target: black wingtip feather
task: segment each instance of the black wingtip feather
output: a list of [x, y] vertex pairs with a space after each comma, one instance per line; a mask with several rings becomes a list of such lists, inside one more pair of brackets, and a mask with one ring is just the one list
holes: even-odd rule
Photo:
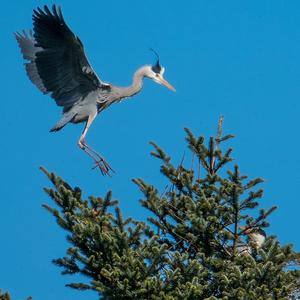
[[35, 9], [33, 9], [33, 19], [34, 21], [45, 18], [54, 18], [52, 17], [62, 20], [60, 21], [64, 21], [62, 13], [60, 6], [54, 5], [53, 3], [52, 10], [46, 5], [43, 6], [43, 8], [38, 7]]
[[45, 5], [43, 9], [44, 10], [40, 9], [40, 10], [44, 16], [48, 17], [52, 16], [52, 15], [48, 7]]
[[54, 16], [59, 19], [63, 19], [61, 14], [59, 12], [61, 11], [60, 6], [56, 6], [55, 3], [52, 7], [52, 11]]

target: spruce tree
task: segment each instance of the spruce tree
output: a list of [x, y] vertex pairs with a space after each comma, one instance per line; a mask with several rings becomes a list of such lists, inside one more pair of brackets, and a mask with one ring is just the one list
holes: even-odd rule
[[259, 202], [263, 195], [263, 190], [258, 186], [264, 181], [260, 178], [250, 179], [241, 173], [238, 165], [232, 165], [232, 148], [223, 149], [224, 143], [234, 136], [222, 134], [222, 119], [220, 119], [217, 135], [206, 140], [203, 136], [197, 137], [188, 129], [186, 138], [192, 161], [187, 166], [183, 161], [178, 165], [172, 163], [171, 159], [160, 147], [153, 143], [154, 149], [152, 155], [161, 161], [161, 172], [169, 184], [162, 192], [142, 179], [133, 180], [142, 192], [141, 206], [149, 211], [148, 223], [123, 217], [117, 201], [113, 199], [112, 193], [108, 192], [105, 197], [95, 197], [83, 198], [81, 189], [77, 187], [73, 188], [61, 178], [41, 168], [55, 186], [44, 190], [55, 201], [55, 207], [43, 205], [55, 217], [58, 224], [67, 231], [67, 240], [71, 243], [64, 257], [55, 259], [53, 263], [62, 268], [62, 274], [81, 274], [88, 277], [89, 283], [77, 282], [68, 284], [69, 287], [81, 290], [91, 289], [97, 292], [100, 299], [212, 299], [256, 299], [300, 299], [298, 295], [300, 287], [300, 272], [297, 268], [300, 254], [294, 251], [292, 245], [281, 245], [275, 236], [270, 235], [257, 242], [254, 233], [261, 232], [268, 226], [267, 218], [277, 207], [271, 206], [267, 209], [261, 208]]

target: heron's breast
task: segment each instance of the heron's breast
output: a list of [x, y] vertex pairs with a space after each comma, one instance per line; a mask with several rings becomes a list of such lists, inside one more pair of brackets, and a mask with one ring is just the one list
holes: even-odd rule
[[72, 120], [73, 123], [78, 123], [82, 122], [87, 121], [88, 117], [91, 115], [95, 114], [97, 111], [97, 107], [95, 102], [89, 101], [83, 101], [79, 103], [73, 108], [76, 114]]

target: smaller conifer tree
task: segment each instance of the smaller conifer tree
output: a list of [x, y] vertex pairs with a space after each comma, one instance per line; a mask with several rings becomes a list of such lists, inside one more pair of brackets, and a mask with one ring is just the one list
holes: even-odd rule
[[5, 292], [3, 293], [0, 289], [0, 300], [11, 300], [9, 293]]

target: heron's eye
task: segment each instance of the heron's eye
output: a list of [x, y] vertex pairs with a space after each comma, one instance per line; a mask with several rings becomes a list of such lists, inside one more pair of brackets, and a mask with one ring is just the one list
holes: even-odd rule
[[159, 74], [157, 73], [154, 75], [157, 77], [159, 77]]

